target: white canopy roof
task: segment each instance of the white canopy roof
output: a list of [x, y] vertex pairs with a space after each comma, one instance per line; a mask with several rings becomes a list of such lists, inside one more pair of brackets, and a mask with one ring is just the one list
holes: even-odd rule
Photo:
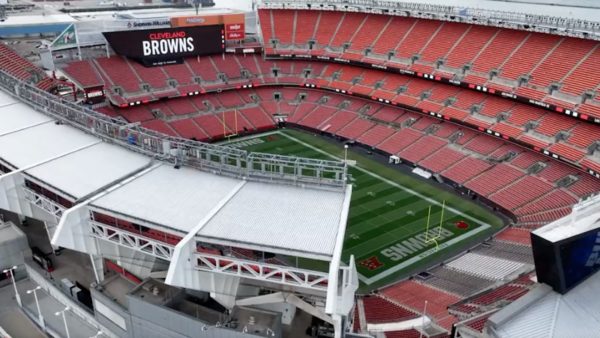
[[176, 169], [169, 165], [163, 165], [157, 168], [99, 199], [91, 205], [165, 226], [187, 233], [201, 221], [205, 215], [213, 209], [240, 181], [234, 179], [210, 174], [187, 168]]
[[[57, 125], [51, 122], [34, 125], [31, 127], [22, 129], [19, 131], [6, 134], [0, 137], [0, 157], [4, 160], [19, 168], [27, 167], [37, 163], [49, 161], [59, 157], [64, 156], [79, 149], [99, 143], [101, 141], [76, 129], [63, 125]], [[19, 114], [22, 109], [31, 109], [26, 106], [21, 106], [11, 112], [12, 116]], [[0, 125], [5, 125], [2, 119]]]
[[302, 189], [281, 185], [267, 185], [253, 182], [249, 182], [199, 231], [198, 235], [205, 238], [236, 243], [242, 243], [260, 246], [267, 251], [271, 248], [285, 250], [303, 251], [331, 256], [333, 253], [345, 195], [338, 192], [321, 191], [312, 189]]
[[11, 97], [0, 91], [0, 122], [0, 136], [9, 133], [38, 124], [53, 121], [48, 117], [35, 112], [29, 107], [22, 103], [18, 103]]
[[118, 181], [132, 173], [140, 170], [151, 162], [147, 157], [104, 143], [100, 143], [65, 156], [60, 159], [43, 164], [26, 171], [30, 175], [54, 187], [59, 187], [64, 192], [78, 199], [86, 196], [100, 189], [105, 186]]
[[346, 222], [344, 215], [351, 190], [335, 191], [267, 183], [249, 182], [188, 168], [175, 169], [171, 164], [153, 163], [150, 158], [103, 141], [94, 136], [67, 125], [57, 124], [46, 116], [0, 92], [0, 160], [9, 163], [26, 174], [59, 193], [67, 194], [75, 199], [91, 198], [89, 205], [137, 220], [150, 226], [165, 226], [172, 230], [188, 234], [193, 228], [200, 229], [199, 235], [231, 245], [243, 243], [247, 247], [283, 252], [292, 252], [325, 259], [332, 256], [339, 236], [343, 236]]
[[48, 24], [67, 24], [77, 21], [67, 14], [53, 13], [52, 14], [40, 15], [32, 14], [34, 15], [8, 15], [6, 19], [2, 22], [0, 22], [0, 27], [17, 26], [35, 25]]

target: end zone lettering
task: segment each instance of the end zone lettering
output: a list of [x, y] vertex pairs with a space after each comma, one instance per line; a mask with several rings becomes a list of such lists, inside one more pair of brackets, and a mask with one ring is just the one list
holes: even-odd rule
[[440, 229], [436, 228], [420, 234], [396, 244], [388, 248], [381, 251], [382, 255], [394, 261], [398, 261], [419, 251], [422, 249], [435, 244], [432, 242], [425, 242], [425, 238], [435, 238], [439, 241], [454, 235], [452, 232], [444, 228]]

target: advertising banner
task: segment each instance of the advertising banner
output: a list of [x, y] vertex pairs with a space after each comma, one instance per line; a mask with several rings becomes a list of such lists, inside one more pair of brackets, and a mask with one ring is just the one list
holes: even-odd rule
[[74, 24], [70, 24], [51, 44], [51, 48], [54, 50], [58, 50], [72, 48], [77, 46], [77, 38], [76, 29]]
[[208, 15], [190, 16], [174, 17], [170, 19], [172, 27], [191, 27], [211, 25], [224, 25], [225, 29], [225, 40], [243, 40], [245, 37], [245, 17], [244, 13], [231, 13], [227, 14], [220, 14]]
[[225, 34], [226, 40], [243, 40], [245, 37], [245, 27], [244, 23], [234, 23], [230, 24], [225, 24]]

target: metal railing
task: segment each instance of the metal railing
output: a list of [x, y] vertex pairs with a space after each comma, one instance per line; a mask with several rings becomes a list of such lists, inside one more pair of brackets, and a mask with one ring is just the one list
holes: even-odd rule
[[252, 279], [266, 281], [285, 285], [305, 288], [319, 291], [326, 292], [329, 277], [328, 273], [304, 269], [288, 266], [283, 266], [248, 260], [232, 257], [228, 257], [199, 252], [194, 254], [194, 268], [201, 271], [225, 274], [235, 276], [239, 276]]
[[273, 8], [331, 10], [350, 11], [426, 18], [446, 21], [465, 22], [475, 24], [512, 28], [530, 31], [535, 31], [596, 40], [600, 40], [600, 22], [547, 15], [476, 8], [390, 1], [372, 0], [323, 0], [319, 1], [305, 0], [264, 0], [259, 8]]
[[[252, 153], [231, 147], [211, 144], [170, 136], [107, 116], [72, 102], [63, 99], [25, 83], [0, 70], [0, 86], [36, 110], [52, 117], [59, 123], [66, 124], [98, 137], [107, 142], [117, 144], [128, 149], [177, 166], [186, 166], [226, 176], [257, 181], [264, 181], [295, 185], [308, 185], [316, 187], [340, 190], [346, 186], [346, 178], [347, 168], [343, 162], [290, 157], [285, 166], [295, 166], [293, 171], [272, 170], [281, 166], [281, 161], [274, 158], [270, 159], [259, 153]], [[254, 158], [261, 158], [261, 162], [268, 165], [261, 167], [249, 165]]]

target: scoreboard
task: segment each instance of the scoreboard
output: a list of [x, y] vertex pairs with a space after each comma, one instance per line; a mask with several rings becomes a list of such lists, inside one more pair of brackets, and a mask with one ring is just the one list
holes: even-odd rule
[[224, 53], [226, 41], [240, 41], [245, 39], [245, 13], [227, 13], [204, 15], [172, 17], [168, 19], [171, 28], [133, 30], [104, 32], [103, 34], [107, 42], [117, 54], [136, 60], [147, 66], [159, 66], [177, 63], [181, 63], [185, 57]]
[[225, 49], [225, 33], [223, 25], [182, 27], [158, 29], [109, 32], [103, 32], [104, 37], [116, 53], [139, 61], [147, 66], [154, 66], [181, 63], [184, 57], [207, 55], [219, 53], [223, 53]]
[[557, 292], [563, 294], [584, 280], [600, 270], [600, 227], [594, 227], [596, 228], [577, 235], [554, 242], [546, 239], [532, 231], [532, 246], [538, 281], [548, 284]]

